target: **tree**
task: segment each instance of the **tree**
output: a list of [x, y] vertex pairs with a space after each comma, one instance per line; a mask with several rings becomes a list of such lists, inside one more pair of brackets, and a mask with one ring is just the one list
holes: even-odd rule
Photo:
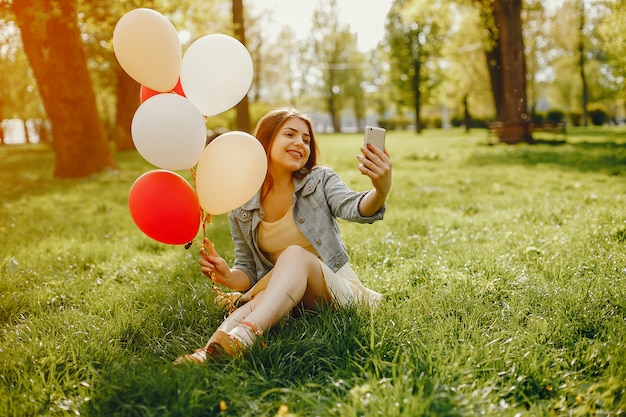
[[626, 83], [623, 82], [626, 77], [626, 32], [624, 29], [626, 26], [626, 0], [615, 0], [610, 6], [610, 11], [604, 15], [598, 26], [598, 31], [604, 44], [604, 49], [607, 55], [607, 61], [610, 69], [609, 74], [611, 80], [614, 84], [618, 85], [622, 95], [626, 92]]
[[[36, 128], [45, 124], [45, 113], [36, 87], [36, 83], [23, 50], [18, 30], [14, 22], [7, 20], [0, 20], [0, 43], [2, 47], [0, 51], [0, 123], [4, 119], [22, 119], [25, 129], [29, 120], [31, 126]], [[0, 144], [4, 142], [4, 133], [0, 124]], [[46, 143], [46, 137], [39, 132], [41, 141]]]
[[607, 65], [607, 53], [603, 48], [601, 36], [597, 30], [603, 16], [610, 11], [601, 2], [578, 0], [578, 43], [577, 47], [578, 57], [578, 69], [581, 85], [581, 106], [583, 114], [583, 124], [587, 127], [589, 119], [589, 106], [592, 101], [602, 100], [609, 93], [612, 99], [616, 92], [614, 86], [608, 81], [597, 83], [594, 87], [594, 69], [601, 67], [601, 71], [605, 74], [599, 78], [608, 79], [611, 72], [610, 65]]
[[385, 87], [390, 84], [390, 68], [387, 48], [384, 44], [384, 42], [380, 42], [376, 49], [370, 52], [370, 65], [367, 65], [364, 71], [366, 99], [370, 103], [379, 117], [379, 122], [386, 117], [389, 109], [389, 103], [392, 103], [390, 89]]
[[579, 0], [578, 7], [580, 18], [578, 28], [578, 48], [579, 60], [578, 58], [579, 71], [581, 82], [581, 94], [582, 98], [581, 102], [581, 106], [583, 114], [583, 125], [588, 127], [588, 91], [587, 80], [585, 72], [585, 63], [586, 59], [585, 54], [585, 36], [584, 32], [585, 26], [585, 7], [584, 0]]
[[553, 23], [553, 15], [547, 11], [542, 0], [526, 0], [525, 5], [526, 6], [522, 13], [524, 37], [524, 41], [526, 53], [527, 89], [528, 107], [530, 110], [532, 120], [536, 120], [539, 116], [537, 106], [541, 104], [545, 98], [545, 94], [547, 81], [550, 75], [549, 66], [549, 57], [554, 49], [555, 45], [550, 35], [550, 29]]
[[122, 151], [135, 150], [136, 148], [132, 139], [131, 130], [132, 121], [135, 112], [140, 104], [140, 98], [139, 94], [140, 88], [139, 84], [128, 75], [119, 65], [115, 65], [116, 72], [115, 117], [113, 135], [116, 151]]
[[117, 166], [112, 156], [96, 106], [96, 99], [87, 68], [76, 12], [76, 1], [51, 2], [44, 0], [13, 0], [12, 7], [18, 25], [21, 31], [23, 46], [36, 79], [41, 97], [52, 125], [53, 147], [56, 155], [55, 176], [61, 178], [79, 178], [88, 176]]
[[[246, 41], [244, 19], [244, 9], [242, 0], [232, 0], [232, 14], [235, 38], [237, 38], [245, 47]], [[246, 94], [241, 101], [236, 106], [236, 125], [238, 130], [248, 132], [250, 131], [250, 122], [248, 96]]]
[[356, 127], [360, 130], [364, 128], [364, 123], [366, 112], [365, 93], [363, 88], [364, 80], [364, 67], [368, 64], [366, 64], [364, 55], [355, 49], [351, 52], [353, 53], [351, 60], [352, 64], [352, 68], [347, 69], [351, 75], [347, 81], [344, 88], [344, 93], [350, 98], [354, 115], [357, 125]]
[[486, 48], [486, 55], [496, 110], [496, 119], [502, 123], [502, 129], [499, 134], [499, 141], [506, 143], [513, 144], [521, 142], [532, 142], [532, 137], [530, 132], [526, 86], [526, 72], [525, 53], [521, 18], [522, 0], [474, 0], [480, 5], [490, 42]]
[[[96, 96], [100, 117], [104, 125], [108, 138], [114, 142], [116, 151], [134, 150], [135, 146], [131, 136], [131, 124], [134, 113], [140, 104], [140, 85], [135, 81], [120, 67], [113, 53], [112, 39], [115, 26], [122, 15], [139, 6], [139, 2], [126, 2], [106, 0], [81, 0], [77, 5], [80, 18], [81, 33], [93, 87], [97, 92]], [[152, 7], [153, 0], [141, 2], [143, 7]]]
[[442, 48], [442, 59], [446, 66], [444, 76], [441, 83], [437, 88], [437, 99], [448, 108], [454, 109], [455, 118], [462, 120], [467, 131], [473, 123], [471, 119], [475, 117], [483, 120], [493, 117], [494, 111], [493, 101], [489, 81], [489, 76], [484, 57], [483, 34], [475, 29], [481, 27], [481, 21], [477, 8], [463, 3], [453, 5], [451, 14], [455, 16], [455, 21]]
[[113, 53], [112, 37], [115, 26], [124, 14], [136, 8], [142, 7], [154, 9], [168, 18], [173, 24], [175, 28], [184, 29], [182, 41], [190, 42], [206, 34], [207, 26], [211, 26], [211, 31], [228, 33], [231, 27], [225, 17], [232, 13], [229, 9], [221, 6], [229, 4], [223, 0], [178, 0], [174, 2], [167, 0], [80, 0], [77, 5], [80, 21], [81, 32], [91, 77], [95, 89], [100, 116], [116, 146], [116, 151], [131, 150], [135, 149], [131, 134], [131, 123], [135, 112], [140, 104], [139, 95], [140, 85], [121, 69]]
[[[350, 80], [356, 77], [360, 79], [359, 66], [354, 64], [353, 60], [356, 50], [356, 38], [346, 25], [341, 24], [338, 20], [338, 6], [336, 0], [328, 0], [315, 9], [313, 16], [312, 41], [312, 47], [307, 48], [310, 52], [303, 60], [312, 72], [309, 72], [309, 82], [315, 83], [323, 101], [325, 110], [330, 114], [334, 132], [341, 132], [341, 113], [347, 104], [349, 96], [357, 97], [353, 88], [350, 92]], [[310, 75], [319, 76], [312, 80]]]
[[555, 12], [558, 17], [552, 18], [550, 36], [552, 43], [545, 66], [550, 69], [551, 78], [544, 91], [550, 94], [549, 99], [551, 104], [567, 112], [573, 124], [584, 123], [584, 107], [604, 106], [603, 102], [607, 103], [607, 110], [612, 107], [623, 83], [614, 71], [605, 49], [608, 45], [603, 42], [600, 31], [602, 18], [613, 17], [602, 1], [586, 1], [582, 10], [580, 1], [564, 2]]
[[448, 24], [446, 4], [424, 0], [395, 0], [388, 15], [387, 32], [394, 69], [399, 74], [393, 78], [400, 104], [414, 109], [415, 119], [415, 129], [418, 134], [422, 132], [421, 110], [423, 103], [428, 99], [431, 92], [440, 82], [440, 70], [438, 61], [447, 31]]

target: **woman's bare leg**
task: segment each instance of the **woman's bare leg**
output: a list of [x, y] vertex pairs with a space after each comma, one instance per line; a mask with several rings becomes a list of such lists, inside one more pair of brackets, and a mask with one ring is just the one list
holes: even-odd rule
[[317, 303], [328, 299], [328, 293], [322, 269], [317, 258], [312, 254], [299, 246], [288, 246], [279, 257], [272, 272], [272, 277], [266, 289], [255, 297], [257, 303], [251, 306], [251, 311], [245, 316], [244, 320], [253, 323], [260, 331], [264, 331], [275, 324], [301, 302], [307, 308], [314, 308]]
[[301, 302], [305, 308], [313, 309], [319, 302], [328, 300], [328, 293], [322, 270], [318, 260], [314, 255], [299, 246], [290, 246], [280, 255], [272, 272], [272, 276], [266, 288], [258, 294], [250, 301], [233, 312], [220, 326], [217, 330], [228, 332], [244, 321], [251, 322], [262, 332], [275, 324]]
[[[227, 333], [240, 324], [244, 321], [247, 321], [247, 317], [256, 307], [260, 302], [262, 298], [263, 291], [256, 296], [251, 300], [231, 313], [222, 323], [216, 330], [221, 331]], [[207, 348], [209, 343], [208, 341], [206, 346]]]

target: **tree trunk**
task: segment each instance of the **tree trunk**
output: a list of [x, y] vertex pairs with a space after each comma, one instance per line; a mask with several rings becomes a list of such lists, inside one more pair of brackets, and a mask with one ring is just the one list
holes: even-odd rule
[[464, 119], [465, 133], [469, 133], [471, 126], [471, 115], [469, 109], [468, 100], [468, 96], [466, 93], [463, 98]]
[[414, 72], [412, 82], [413, 95], [414, 99], [415, 119], [415, 130], [417, 134], [421, 134], [423, 129], [421, 121], [421, 92], [420, 88], [421, 74], [421, 56], [419, 43], [416, 39], [417, 52], [413, 52], [417, 55], [413, 59], [413, 68]]
[[4, 130], [2, 124], [3, 118], [1, 112], [2, 114], [2, 101], [0, 101], [0, 145], [5, 145], [5, 139]]
[[131, 132], [131, 125], [134, 114], [140, 104], [140, 85], [129, 76], [125, 71], [118, 67], [117, 78], [117, 91], [116, 114], [114, 132], [114, 138], [117, 151], [135, 150], [136, 148], [132, 139]]
[[[232, 0], [232, 13], [235, 37], [245, 46], [246, 44], [244, 19], [243, 0]], [[240, 102], [236, 106], [236, 122], [237, 130], [247, 132], [251, 131], [250, 126], [249, 105], [247, 93]]]
[[53, 2], [46, 0], [14, 0], [12, 6], [20, 30], [25, 51], [36, 79], [41, 97], [52, 125], [56, 163], [54, 175], [59, 178], [82, 178], [102, 171], [107, 168], [117, 168], [108, 145], [103, 126], [97, 111], [95, 96], [88, 71], [76, 15], [76, 0]]
[[337, 104], [335, 89], [336, 87], [336, 75], [335, 69], [328, 67], [329, 74], [328, 79], [329, 80], [327, 88], [329, 89], [328, 93], [327, 102], [328, 111], [330, 115], [334, 133], [341, 133], [341, 122]]
[[580, 18], [579, 35], [579, 43], [578, 47], [579, 57], [579, 70], [581, 79], [582, 99], [581, 105], [583, 116], [583, 126], [588, 127], [588, 92], [587, 81], [584, 68], [585, 66], [585, 54], [584, 39], [585, 13], [584, 0], [580, 0], [579, 5]]
[[25, 144], [31, 144], [30, 133], [29, 135], [27, 120], [22, 119], [21, 121], [22, 121], [24, 133], [24, 138]]
[[328, 108], [332, 123], [333, 127], [333, 133], [341, 133], [342, 128], [341, 127], [341, 121], [338, 112], [336, 108], [335, 98], [335, 94], [331, 92], [331, 93], [328, 99]]
[[36, 119], [35, 122], [35, 127], [39, 139], [39, 143], [48, 145], [51, 148], [53, 148], [53, 143], [49, 127], [50, 123], [48, 119]]
[[489, 2], [492, 8], [493, 20], [497, 29], [496, 46], [487, 55], [490, 73], [492, 77], [492, 85], [498, 118], [503, 127], [499, 135], [500, 142], [512, 144], [523, 142], [532, 142], [527, 111], [526, 82], [526, 71], [521, 16], [522, 0], [494, 0]]

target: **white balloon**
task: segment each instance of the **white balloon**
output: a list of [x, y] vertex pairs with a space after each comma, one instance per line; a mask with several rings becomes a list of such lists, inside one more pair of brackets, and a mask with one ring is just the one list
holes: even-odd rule
[[220, 135], [210, 142], [203, 152], [198, 162], [196, 173], [196, 190], [201, 207], [210, 214], [222, 214], [241, 206], [256, 194], [260, 188], [265, 178], [267, 169], [267, 158], [262, 144], [253, 136], [244, 132], [234, 131]]
[[151, 9], [139, 8], [126, 13], [117, 23], [113, 34], [113, 45], [116, 58], [126, 73], [137, 82], [159, 92], [171, 91], [178, 81], [182, 56], [182, 47], [177, 33], [171, 22], [161, 14]]
[[135, 113], [131, 127], [131, 133], [134, 144], [141, 155], [150, 163], [165, 170], [184, 170], [192, 168], [197, 162], [201, 155], [206, 144], [206, 127], [204, 118], [192, 102], [177, 94], [164, 93], [153, 96], [142, 103]]
[[184, 54], [181, 62], [180, 73], [181, 84], [186, 95], [200, 110], [203, 115], [210, 116], [226, 111], [236, 105], [247, 93], [251, 85], [253, 76], [253, 65], [251, 56], [243, 44], [234, 38], [223, 34], [209, 34], [193, 42]]

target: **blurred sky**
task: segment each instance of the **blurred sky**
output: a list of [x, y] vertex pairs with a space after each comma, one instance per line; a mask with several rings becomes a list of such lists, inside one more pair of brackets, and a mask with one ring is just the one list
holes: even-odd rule
[[[352, 32], [357, 33], [359, 50], [363, 52], [375, 48], [377, 44], [383, 37], [385, 19], [393, 0], [336, 0], [340, 9], [339, 18], [340, 22], [349, 24]], [[293, 29], [298, 39], [306, 38], [310, 34], [313, 11], [320, 2], [319, 0], [264, 0], [251, 2], [247, 6], [259, 10], [270, 10], [273, 16], [273, 20], [280, 26], [288, 26]]]

